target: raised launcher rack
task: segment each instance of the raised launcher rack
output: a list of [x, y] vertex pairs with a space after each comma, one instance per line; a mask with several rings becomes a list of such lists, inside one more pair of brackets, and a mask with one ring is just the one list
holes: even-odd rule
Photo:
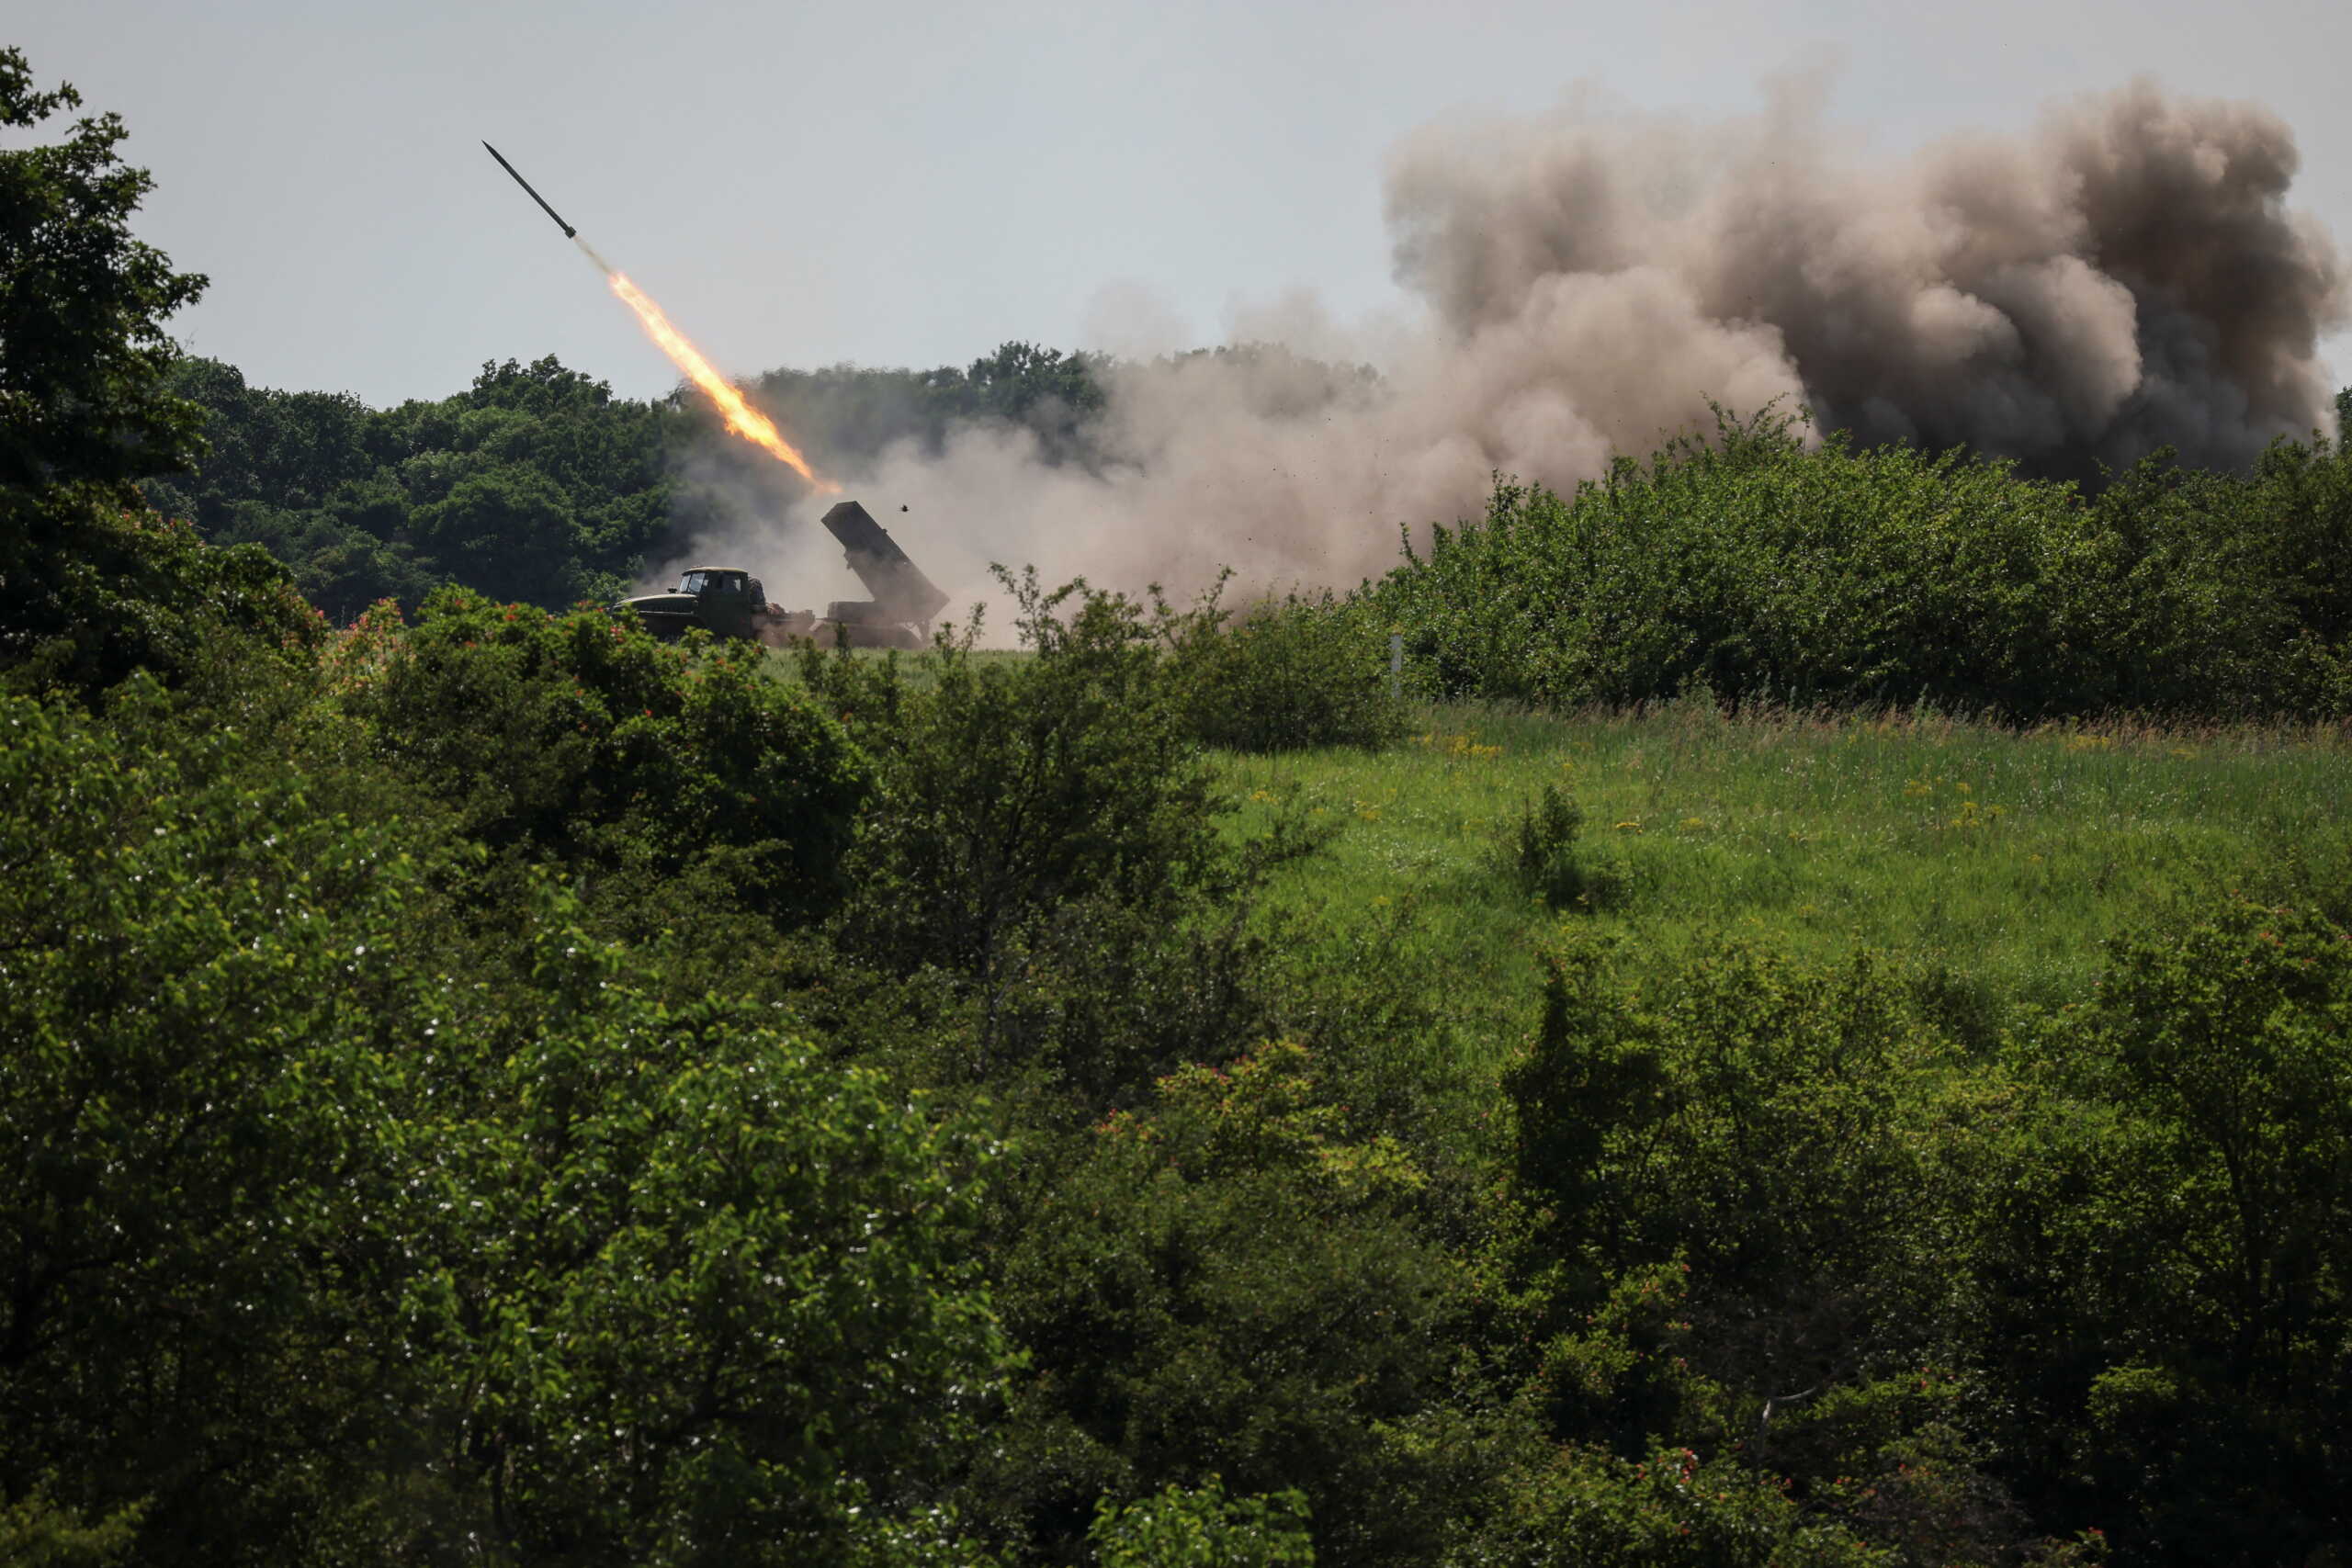
[[948, 596], [931, 582], [882, 526], [856, 501], [845, 501], [829, 509], [820, 521], [844, 549], [846, 563], [874, 597], [866, 601], [831, 601], [821, 618], [807, 611], [786, 612], [771, 605], [760, 629], [763, 639], [781, 643], [800, 637], [813, 637], [821, 647], [842, 642], [853, 647], [921, 649], [929, 643], [931, 623], [948, 604]]
[[855, 501], [839, 502], [823, 515], [822, 524], [843, 547], [847, 564], [873, 596], [872, 600], [834, 602], [829, 605], [828, 618], [852, 625], [900, 625], [913, 626], [927, 641], [930, 623], [948, 603], [948, 596], [934, 586], [877, 522]]

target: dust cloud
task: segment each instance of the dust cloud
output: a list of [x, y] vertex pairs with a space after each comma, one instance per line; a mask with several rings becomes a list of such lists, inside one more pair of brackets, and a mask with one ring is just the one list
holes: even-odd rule
[[[1048, 575], [1188, 591], [1229, 565], [1250, 589], [1351, 584], [1396, 560], [1399, 531], [1478, 513], [1497, 471], [1566, 488], [1675, 434], [1711, 426], [1708, 400], [1745, 413], [1776, 401], [1862, 441], [1967, 446], [2046, 474], [2082, 478], [2168, 445], [2196, 465], [2244, 465], [2271, 439], [2326, 424], [2331, 394], [2316, 343], [2346, 320], [2346, 269], [2328, 234], [2285, 202], [2299, 159], [2289, 128], [2258, 105], [2172, 97], [2148, 83], [2051, 107], [2027, 134], [1951, 138], [1899, 161], [1857, 159], [1824, 125], [1816, 89], [1801, 82], [1774, 87], [1758, 115], [1710, 123], [1633, 112], [1585, 93], [1538, 117], [1455, 118], [1412, 132], [1391, 153], [1385, 185], [1396, 272], [1419, 318], [1374, 331], [1344, 329], [1302, 295], [1247, 313], [1236, 325], [1248, 348], [1114, 364], [1090, 465], [1048, 464], [1020, 429], [965, 427], [938, 453], [901, 445], [845, 479], [959, 604], [986, 595], [988, 561], [1035, 562]], [[1166, 312], [1113, 291], [1099, 306], [1135, 345], [1166, 340]], [[795, 560], [824, 557], [818, 502], [790, 508]]]

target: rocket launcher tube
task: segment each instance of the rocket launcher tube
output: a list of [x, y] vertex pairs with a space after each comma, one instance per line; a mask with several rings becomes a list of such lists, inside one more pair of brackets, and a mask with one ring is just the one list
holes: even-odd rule
[[934, 586], [888, 535], [857, 502], [848, 501], [836, 504], [822, 516], [822, 524], [843, 547], [849, 567], [858, 576], [888, 620], [918, 624], [931, 622], [949, 602], [948, 596]]

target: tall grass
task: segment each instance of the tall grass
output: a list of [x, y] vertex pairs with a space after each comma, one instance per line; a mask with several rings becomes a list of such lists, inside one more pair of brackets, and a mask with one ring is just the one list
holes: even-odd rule
[[[1245, 828], [1290, 805], [1337, 830], [1328, 852], [1283, 874], [1271, 900], [1344, 943], [1378, 931], [1500, 1046], [1516, 1039], [1532, 1013], [1532, 953], [1565, 929], [1619, 939], [1623, 962], [1643, 973], [1729, 937], [1750, 936], [1815, 955], [1864, 944], [1887, 951], [1954, 1026], [1988, 1034], [2020, 1006], [2061, 1006], [2086, 991], [2106, 937], [2157, 917], [2184, 893], [2222, 888], [2352, 914], [2352, 830], [2345, 818], [2352, 745], [2342, 727], [2080, 723], [2020, 730], [1918, 713], [1838, 714], [1751, 708], [1732, 719], [1702, 696], [1641, 710], [1548, 716], [1461, 705], [1423, 708], [1414, 739], [1381, 753], [1331, 750], [1226, 761]], [[1577, 853], [1618, 892], [1596, 907], [1550, 909], [1513, 863], [1516, 826], [1547, 784], [1566, 791], [1583, 813]]]

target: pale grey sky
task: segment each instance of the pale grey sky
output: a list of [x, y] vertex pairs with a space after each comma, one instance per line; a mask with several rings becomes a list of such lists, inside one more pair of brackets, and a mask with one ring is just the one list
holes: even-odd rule
[[[375, 403], [458, 390], [483, 359], [555, 355], [636, 396], [666, 390], [675, 375], [572, 249], [481, 151], [486, 137], [730, 374], [788, 365], [962, 363], [1009, 338], [1076, 345], [1106, 291], [1146, 299], [1199, 342], [1216, 341], [1235, 309], [1306, 288], [1343, 321], [1401, 308], [1381, 219], [1381, 161], [1396, 137], [1447, 112], [1537, 110], [1582, 80], [1645, 109], [1732, 115], [1754, 109], [1765, 73], [1836, 61], [1829, 115], [1864, 147], [1893, 153], [1952, 131], [2020, 130], [2046, 100], [2152, 74], [2175, 93], [2259, 100], [2294, 127], [2304, 160], [2295, 202], [2352, 243], [2352, 7], [2338, 0], [1994, 0], [1909, 9], [1859, 0], [1401, 5], [1369, 0], [971, 5], [442, 0], [363, 5], [12, 0], [0, 40], [23, 46], [43, 85], [63, 78], [130, 122], [129, 155], [158, 176], [140, 231], [213, 286], [180, 325], [191, 348], [240, 364], [258, 384], [353, 391]], [[2329, 344], [2337, 382], [2352, 380], [2352, 336]]]

